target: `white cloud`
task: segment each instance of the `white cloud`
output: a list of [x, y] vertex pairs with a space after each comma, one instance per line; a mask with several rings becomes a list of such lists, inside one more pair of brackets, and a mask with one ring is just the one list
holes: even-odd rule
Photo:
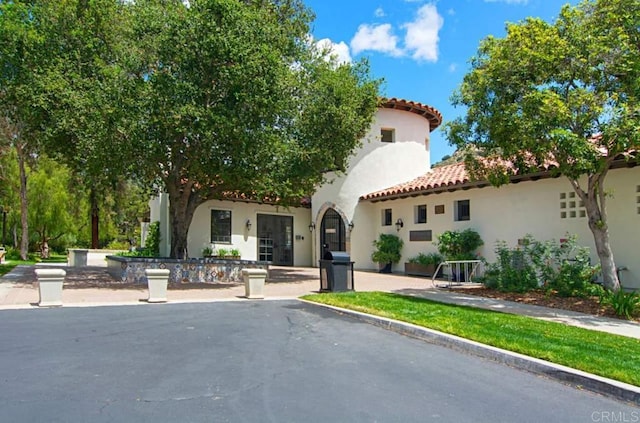
[[404, 24], [403, 27], [407, 31], [405, 37], [405, 46], [407, 50], [412, 52], [412, 57], [418, 61], [429, 61], [436, 62], [438, 58], [438, 44], [439, 38], [438, 31], [443, 27], [444, 19], [438, 13], [436, 6], [433, 4], [426, 4], [419, 9], [416, 18], [413, 22]]
[[317, 48], [322, 51], [327, 53], [326, 59], [333, 58], [339, 63], [350, 63], [352, 60], [349, 47], [346, 43], [342, 41], [338, 43], [336, 43], [329, 39], [325, 38], [318, 41], [316, 43]]
[[450, 73], [454, 73], [457, 69], [458, 65], [455, 63], [451, 63], [448, 68], [448, 69]]
[[388, 54], [392, 56], [400, 56], [404, 53], [397, 47], [398, 41], [398, 37], [393, 34], [393, 29], [391, 24], [372, 25], [362, 24], [359, 27], [357, 32], [351, 41], [350, 45], [354, 54], [369, 50], [376, 51]]
[[525, 5], [527, 4], [529, 0], [483, 0], [488, 3], [500, 2], [508, 4], [520, 4]]
[[385, 15], [385, 13], [382, 7], [378, 7], [375, 11], [374, 13], [376, 17], [384, 17]]

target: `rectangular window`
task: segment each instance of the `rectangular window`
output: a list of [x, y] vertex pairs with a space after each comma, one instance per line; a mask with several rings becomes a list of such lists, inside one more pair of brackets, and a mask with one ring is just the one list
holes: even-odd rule
[[470, 200], [460, 200], [455, 202], [454, 207], [455, 205], [455, 221], [470, 221]]
[[227, 210], [211, 210], [211, 243], [231, 243], [231, 211]]
[[419, 224], [427, 223], [427, 206], [425, 205], [416, 205], [418, 206], [414, 206], [414, 223]]
[[434, 209], [435, 214], [444, 214], [445, 212], [445, 206], [443, 205], [436, 205]]
[[395, 140], [395, 131], [394, 129], [386, 128], [382, 128], [381, 131], [381, 141], [384, 142], [389, 143], [393, 143]]
[[392, 224], [392, 209], [384, 209], [382, 212], [382, 226], [391, 226]]

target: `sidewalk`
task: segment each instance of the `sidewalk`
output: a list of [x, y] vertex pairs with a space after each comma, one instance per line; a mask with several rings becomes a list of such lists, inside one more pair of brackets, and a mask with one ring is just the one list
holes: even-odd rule
[[[462, 294], [435, 287], [430, 279], [410, 277], [398, 274], [384, 274], [356, 271], [354, 278], [356, 291], [381, 291], [416, 296], [447, 303], [465, 305], [548, 320], [581, 327], [640, 339], [640, 323], [595, 316], [558, 309], [549, 308]], [[145, 285], [126, 285], [113, 281], [104, 268], [96, 267], [78, 269], [62, 266], [67, 272], [63, 294], [63, 303], [65, 307], [147, 304], [148, 291]], [[265, 286], [265, 298], [273, 300], [298, 298], [303, 295], [317, 293], [319, 288], [319, 271], [315, 268], [271, 267], [269, 280]], [[39, 297], [34, 266], [17, 266], [13, 271], [0, 278], [0, 309], [37, 308]], [[191, 302], [244, 301], [244, 285], [239, 283], [193, 284], [169, 288], [168, 299], [170, 303]]]

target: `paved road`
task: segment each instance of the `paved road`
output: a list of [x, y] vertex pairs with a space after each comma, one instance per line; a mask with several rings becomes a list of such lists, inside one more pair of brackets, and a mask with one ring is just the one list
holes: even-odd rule
[[5, 422], [268, 422], [579, 422], [640, 421], [640, 409], [520, 371], [387, 331], [315, 306], [293, 301], [222, 302], [218, 303], [0, 311], [0, 421]]

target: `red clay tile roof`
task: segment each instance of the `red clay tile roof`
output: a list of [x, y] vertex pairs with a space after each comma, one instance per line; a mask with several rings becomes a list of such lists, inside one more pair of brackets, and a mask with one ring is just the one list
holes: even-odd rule
[[380, 106], [384, 108], [387, 108], [407, 111], [418, 114], [426, 119], [430, 122], [430, 131], [435, 130], [442, 122], [442, 115], [438, 110], [430, 106], [408, 100], [393, 98], [382, 98]]
[[403, 197], [410, 196], [413, 192], [416, 195], [424, 193], [425, 191], [455, 189], [467, 184], [471, 184], [471, 181], [465, 167], [464, 163], [454, 163], [456, 164], [447, 165], [434, 168], [427, 173], [411, 181], [404, 183], [382, 190], [365, 195], [360, 197], [360, 200], [378, 200], [389, 199], [389, 197]]

